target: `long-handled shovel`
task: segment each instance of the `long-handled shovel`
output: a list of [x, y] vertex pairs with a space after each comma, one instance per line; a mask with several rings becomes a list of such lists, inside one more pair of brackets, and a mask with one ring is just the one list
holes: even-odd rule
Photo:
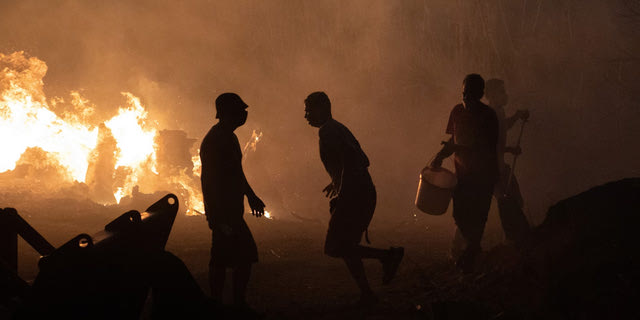
[[[520, 154], [515, 154], [513, 160], [511, 167], [510, 173], [504, 190], [505, 196], [507, 196], [513, 177], [517, 159], [519, 155]], [[527, 121], [528, 120], [523, 120], [521, 126], [521, 128], [517, 142], [516, 147], [520, 147], [520, 145], [524, 130], [524, 127]]]
[[[510, 192], [510, 187], [513, 181], [515, 167], [518, 156], [516, 153], [512, 163], [510, 172], [504, 191], [503, 198], [498, 201], [500, 216], [507, 239], [514, 241], [517, 246], [525, 246], [528, 241], [530, 228], [521, 206], [521, 202], [517, 200], [515, 195]], [[516, 146], [519, 148], [526, 120], [523, 120]]]

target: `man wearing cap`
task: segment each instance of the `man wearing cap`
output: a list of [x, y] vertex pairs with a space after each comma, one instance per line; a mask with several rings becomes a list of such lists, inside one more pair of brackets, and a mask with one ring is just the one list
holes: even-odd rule
[[463, 253], [456, 261], [456, 265], [465, 272], [473, 271], [477, 256], [481, 250], [480, 244], [488, 214], [494, 189], [498, 176], [498, 167], [496, 146], [498, 141], [498, 122], [495, 111], [480, 101], [484, 93], [484, 80], [479, 74], [468, 74], [463, 81], [462, 103], [455, 106], [451, 112], [446, 132], [452, 136], [432, 162], [431, 167], [440, 167], [443, 159], [455, 153], [455, 167], [458, 183], [453, 193], [453, 216], [456, 224], [466, 243]]
[[247, 181], [242, 168], [242, 154], [239, 143], [234, 131], [245, 123], [248, 114], [246, 110], [247, 106], [236, 93], [222, 93], [215, 101], [218, 123], [211, 128], [203, 140], [200, 149], [202, 165], [201, 181], [206, 215], [212, 234], [211, 256], [209, 274], [212, 297], [222, 302], [226, 269], [231, 268], [233, 272], [233, 291], [234, 305], [242, 308], [246, 307], [245, 294], [251, 271], [252, 264], [258, 261], [256, 243], [243, 217], [244, 211], [244, 198], [246, 194], [253, 216], [262, 217], [265, 205], [252, 189]]
[[323, 191], [331, 198], [330, 205], [331, 217], [324, 247], [325, 254], [334, 257], [343, 259], [361, 292], [360, 305], [370, 305], [377, 302], [377, 298], [371, 289], [366, 276], [362, 260], [366, 258], [377, 259], [382, 263], [383, 271], [383, 284], [389, 283], [395, 275], [404, 253], [404, 248], [379, 249], [360, 245], [361, 239], [371, 221], [376, 205], [376, 190], [368, 171], [369, 161], [356, 139], [347, 127], [332, 118], [331, 113], [331, 103], [327, 95], [323, 92], [313, 92], [305, 99], [305, 117], [311, 126], [319, 128], [320, 157], [326, 170], [331, 178], [331, 182]]

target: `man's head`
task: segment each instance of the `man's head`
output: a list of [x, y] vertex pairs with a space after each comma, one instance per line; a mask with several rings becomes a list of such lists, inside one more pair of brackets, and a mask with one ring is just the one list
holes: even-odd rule
[[477, 101], [481, 99], [484, 93], [484, 81], [482, 77], [478, 74], [469, 74], [464, 78], [463, 83], [463, 100], [465, 103], [473, 101]]
[[217, 97], [215, 102], [216, 110], [216, 118], [220, 119], [221, 122], [228, 122], [234, 124], [235, 126], [239, 126], [243, 125], [246, 121], [248, 114], [246, 110], [248, 106], [237, 94], [233, 93], [223, 93]]
[[320, 127], [330, 119], [331, 119], [331, 103], [327, 95], [323, 92], [312, 92], [305, 100], [305, 117], [310, 125], [316, 127]]
[[508, 102], [508, 96], [505, 89], [503, 80], [498, 79], [490, 79], [486, 81], [485, 86], [485, 96], [489, 102], [490, 105], [496, 107], [501, 107], [505, 106]]

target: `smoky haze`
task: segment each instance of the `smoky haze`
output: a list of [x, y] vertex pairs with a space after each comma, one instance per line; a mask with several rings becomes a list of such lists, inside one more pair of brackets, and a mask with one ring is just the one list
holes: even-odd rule
[[[122, 104], [122, 90], [137, 94], [162, 129], [183, 129], [193, 138], [201, 139], [214, 121], [213, 101], [218, 94], [228, 91], [238, 92], [249, 105], [249, 122], [237, 131], [240, 141], [247, 141], [255, 128], [264, 131], [258, 159], [246, 163], [247, 176], [257, 193], [277, 194], [264, 200], [282, 201], [282, 207], [303, 216], [325, 216], [328, 206], [320, 191], [330, 181], [319, 160], [317, 129], [309, 127], [304, 118], [304, 97], [313, 91], [324, 90], [332, 100], [334, 117], [352, 130], [371, 160], [371, 172], [378, 191], [377, 219], [411, 219], [416, 212], [413, 203], [420, 170], [439, 149], [451, 108], [460, 101], [462, 78], [469, 73], [480, 73], [485, 78], [504, 79], [510, 102], [506, 108], [508, 115], [521, 108], [529, 108], [532, 117], [525, 129], [517, 171], [531, 222], [540, 223], [549, 205], [594, 185], [640, 174], [639, 128], [640, 114], [635, 94], [638, 90], [640, 15], [638, 1], [519, 0], [513, 1], [233, 1], [3, 1], [0, 5], [0, 49], [4, 54], [22, 50], [46, 62], [49, 70], [44, 80], [47, 96], [67, 96], [70, 90], [77, 90], [109, 114]], [[516, 129], [508, 140], [515, 141]]]

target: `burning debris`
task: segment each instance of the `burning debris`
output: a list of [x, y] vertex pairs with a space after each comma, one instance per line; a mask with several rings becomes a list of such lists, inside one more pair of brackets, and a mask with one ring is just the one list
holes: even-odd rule
[[71, 92], [69, 104], [60, 96], [48, 100], [43, 91], [43, 78], [48, 70], [45, 62], [33, 57], [28, 57], [22, 52], [15, 52], [7, 55], [0, 53], [0, 133], [4, 138], [1, 143], [3, 154], [0, 164], [0, 182], [5, 189], [14, 192], [24, 191], [47, 194], [78, 184], [84, 185], [84, 196], [97, 203], [105, 205], [118, 203], [125, 197], [132, 196], [134, 190], [150, 194], [160, 190], [172, 190], [181, 196], [185, 204], [187, 214], [200, 214], [204, 211], [201, 199], [199, 180], [195, 173], [198, 152], [190, 149], [196, 140], [188, 139], [185, 132], [176, 130], [159, 130], [158, 123], [149, 119], [148, 112], [138, 97], [128, 92], [122, 92], [127, 101], [112, 118], [101, 119], [95, 114], [96, 107], [77, 92]]
[[243, 156], [247, 157], [246, 156], [249, 150], [250, 151], [254, 152], [256, 151], [257, 145], [261, 138], [262, 138], [263, 134], [261, 130], [252, 130], [252, 135], [250, 139], [245, 145], [244, 149], [243, 150]]

